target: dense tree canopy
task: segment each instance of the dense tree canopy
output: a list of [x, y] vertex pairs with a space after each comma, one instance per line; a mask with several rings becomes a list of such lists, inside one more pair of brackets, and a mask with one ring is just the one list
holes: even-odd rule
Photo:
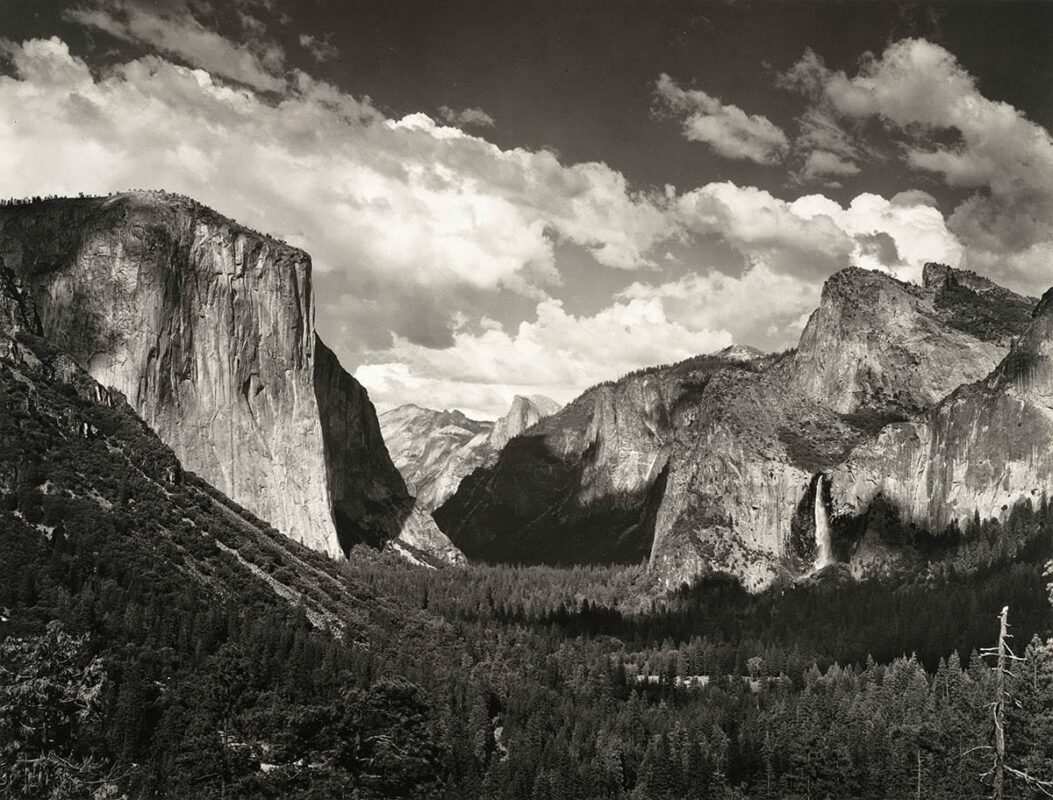
[[[668, 800], [683, 798], [988, 798], [993, 672], [975, 652], [995, 642], [999, 608], [1009, 604], [1019, 655], [1008, 687], [1014, 699], [1007, 717], [1007, 759], [1032, 774], [1053, 778], [1053, 656], [1046, 565], [1053, 554], [1053, 510], [1046, 502], [1020, 504], [1004, 523], [978, 520], [937, 550], [917, 531], [902, 545], [917, 549], [918, 569], [898, 578], [854, 582], [835, 570], [752, 597], [731, 580], [713, 576], [669, 595], [656, 595], [642, 566], [568, 569], [483, 566], [431, 571], [361, 548], [341, 564], [297, 546], [189, 474], [183, 474], [171, 454], [121, 403], [97, 404], [69, 384], [21, 380], [0, 369], [0, 796], [27, 798], [485, 798], [489, 800]], [[1018, 780], [1009, 784], [1010, 798], [1038, 797]]]

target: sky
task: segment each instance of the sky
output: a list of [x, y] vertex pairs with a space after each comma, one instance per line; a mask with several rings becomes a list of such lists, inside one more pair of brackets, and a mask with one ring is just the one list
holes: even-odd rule
[[565, 403], [597, 381], [737, 343], [778, 351], [794, 345], [830, 274], [853, 264], [917, 282], [923, 263], [934, 260], [977, 271], [1019, 291], [1038, 296], [1053, 280], [1053, 4], [1013, 2], [723, 2], [639, 0], [385, 2], [318, 0], [0, 0], [0, 197], [160, 188], [186, 194], [245, 224], [280, 237], [312, 254], [318, 331], [383, 410], [408, 402], [490, 418], [502, 414], [515, 394], [544, 394]]

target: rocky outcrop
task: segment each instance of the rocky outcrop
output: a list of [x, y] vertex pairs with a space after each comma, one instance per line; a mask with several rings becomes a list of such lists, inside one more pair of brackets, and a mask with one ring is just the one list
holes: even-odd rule
[[829, 503], [828, 493], [840, 491], [838, 477], [827, 483], [821, 476], [841, 465], [853, 450], [871, 442], [883, 427], [918, 413], [963, 383], [987, 374], [1008, 351], [1014, 337], [1026, 330], [1034, 302], [970, 274], [931, 264], [923, 287], [905, 284], [881, 273], [852, 268], [833, 275], [825, 285], [820, 308], [811, 316], [798, 348], [757, 373], [716, 378], [678, 428], [678, 445], [671, 456], [668, 486], [659, 510], [650, 566], [670, 588], [710, 569], [731, 572], [751, 588], [763, 588], [780, 575], [795, 576], [808, 572], [817, 563], [816, 520], [816, 502]]
[[763, 588], [779, 574], [805, 572], [814, 560], [814, 517], [815, 475], [840, 461], [853, 445], [866, 438], [870, 430], [858, 419], [842, 415], [793, 388], [794, 361], [792, 352], [755, 371], [724, 371], [714, 376], [701, 396], [678, 418], [666, 489], [657, 512], [654, 540], [650, 555], [650, 568], [667, 588], [673, 588], [699, 574], [715, 571], [727, 572], [740, 578], [748, 588]]
[[664, 487], [666, 466], [671, 452], [674, 421], [680, 407], [702, 392], [711, 375], [722, 369], [753, 370], [750, 362], [718, 355], [695, 357], [679, 364], [639, 371], [617, 381], [595, 386], [556, 413], [544, 419], [505, 445], [493, 466], [477, 470], [462, 481], [459, 490], [434, 514], [441, 527], [470, 558], [499, 561], [562, 563], [636, 561], [645, 558], [650, 550], [656, 508]]
[[831, 277], [795, 351], [767, 357], [739, 348], [643, 372], [594, 388], [505, 448], [494, 467], [472, 474], [435, 516], [446, 533], [470, 555], [493, 560], [588, 561], [632, 560], [644, 552], [658, 581], [671, 588], [704, 572], [729, 572], [756, 590], [780, 577], [808, 574], [818, 562], [817, 519], [826, 522], [842, 483], [835, 470], [888, 426], [912, 419], [962, 384], [984, 376], [1008, 353], [1013, 339], [1027, 328], [1034, 303], [974, 275], [931, 264], [923, 286], [907, 285], [881, 273], [851, 269]]
[[446, 501], [456, 490], [464, 478], [478, 468], [491, 465], [508, 442], [559, 409], [559, 404], [549, 398], [538, 395], [527, 398], [516, 395], [508, 413], [494, 422], [472, 420], [459, 411], [438, 411], [409, 404], [391, 410], [380, 415], [380, 425], [392, 459], [423, 508], [433, 510]]
[[935, 532], [978, 515], [981, 519], [1004, 518], [1017, 501], [1053, 493], [1053, 290], [1049, 291], [1035, 310], [1032, 323], [995, 370], [984, 380], [961, 387], [918, 420], [886, 427], [877, 438], [854, 450], [844, 463], [832, 472], [833, 506], [836, 515], [848, 519], [864, 515], [878, 497], [895, 509], [905, 523]]
[[931, 263], [924, 268], [924, 286], [903, 283], [878, 272], [853, 268], [837, 273], [825, 283], [820, 307], [815, 311], [803, 333], [795, 357], [792, 381], [804, 394], [843, 414], [863, 410], [889, 414], [921, 412], [965, 382], [977, 381], [991, 371], [1024, 328], [1035, 301], [1010, 292], [978, 276]]
[[487, 443], [491, 451], [498, 452], [512, 439], [520, 435], [544, 418], [550, 416], [558, 411], [560, 406], [556, 401], [542, 395], [527, 397], [516, 395], [509, 411], [495, 422], [487, 437]]
[[378, 418], [384, 440], [393, 462], [403, 476], [409, 490], [423, 507], [433, 509], [455, 491], [461, 480], [473, 467], [469, 466], [465, 472], [459, 466], [466, 448], [471, 453], [484, 444], [493, 426], [493, 422], [472, 420], [459, 411], [439, 411], [409, 404], [384, 412]]
[[0, 208], [0, 255], [23, 294], [33, 301], [44, 337], [84, 366], [96, 380], [119, 391], [186, 466], [256, 514], [305, 544], [333, 556], [359, 541], [379, 542], [399, 535], [406, 520], [415, 519], [412, 500], [386, 453], [369, 398], [315, 335], [310, 257], [304, 252], [241, 226], [185, 198], [161, 193], [131, 193], [104, 198], [64, 199]]

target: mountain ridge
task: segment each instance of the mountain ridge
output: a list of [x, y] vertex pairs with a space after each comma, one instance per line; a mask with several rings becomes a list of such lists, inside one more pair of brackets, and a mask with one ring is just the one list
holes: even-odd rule
[[[115, 386], [188, 467], [297, 539], [332, 556], [344, 554], [357, 540], [378, 543], [406, 535], [418, 541], [444, 539], [427, 515], [415, 513], [413, 500], [385, 450], [369, 397], [315, 334], [310, 257], [301, 250], [242, 226], [188, 198], [159, 192], [139, 192], [100, 198], [59, 199], [0, 208], [0, 252], [7, 270], [35, 306], [44, 336], [67, 352], [103, 384]], [[445, 546], [437, 556], [459, 560], [455, 548]]]
[[414, 404], [405, 404], [380, 414], [379, 420], [385, 441], [396, 465], [423, 508], [430, 510], [438, 507], [455, 492], [463, 478], [479, 467], [488, 466], [507, 442], [559, 408], [559, 403], [541, 395], [527, 397], [516, 395], [505, 415], [493, 421], [472, 420], [457, 409], [439, 411]]
[[[730, 572], [756, 591], [782, 577], [809, 573], [815, 556], [817, 475], [829, 473], [891, 423], [916, 417], [961, 385], [989, 376], [1028, 325], [1034, 302], [977, 276], [933, 263], [923, 285], [906, 284], [880, 272], [850, 268], [831, 276], [795, 350], [741, 360], [735, 351], [642, 370], [592, 388], [504, 450], [493, 468], [472, 475], [435, 515], [444, 531], [472, 558], [578, 563], [589, 558], [569, 550], [575, 531], [595, 526], [585, 551], [604, 560], [629, 560], [644, 552], [652, 572], [668, 589], [712, 571]], [[635, 548], [622, 548], [624, 532], [635, 531]]]

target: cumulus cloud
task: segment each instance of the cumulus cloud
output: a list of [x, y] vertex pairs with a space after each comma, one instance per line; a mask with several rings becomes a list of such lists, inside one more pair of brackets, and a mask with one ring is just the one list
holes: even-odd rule
[[0, 106], [6, 113], [0, 131], [0, 176], [6, 192], [15, 195], [91, 192], [150, 186], [186, 193], [258, 229], [272, 232], [310, 250], [329, 292], [374, 299], [349, 308], [397, 332], [426, 310], [444, 318], [439, 302], [453, 302], [458, 287], [479, 290], [506, 289], [543, 296], [544, 288], [560, 282], [553, 255], [554, 241], [565, 240], [584, 246], [601, 264], [626, 270], [650, 266], [648, 250], [671, 230], [662, 199], [632, 192], [621, 174], [599, 163], [563, 164], [551, 152], [501, 148], [419, 114], [391, 121], [370, 105], [297, 71], [279, 102], [266, 101], [251, 91], [217, 83], [208, 72], [182, 67], [152, 56], [113, 66], [97, 77], [56, 38], [9, 46], [15, 76], [0, 78]]
[[[284, 88], [285, 82], [281, 74], [284, 68], [284, 51], [276, 44], [254, 36], [247, 45], [236, 44], [200, 23], [185, 5], [179, 3], [160, 9], [127, 0], [107, 0], [99, 5], [68, 9], [64, 15], [69, 20], [107, 33], [122, 40], [150, 46], [161, 52], [183, 59], [192, 65], [263, 91], [279, 92]], [[241, 19], [249, 32], [260, 32], [260, 20], [245, 14]]]
[[910, 167], [939, 176], [948, 186], [978, 190], [954, 210], [948, 224], [965, 245], [968, 265], [1037, 291], [1049, 284], [1048, 263], [1053, 254], [1053, 140], [1044, 128], [1007, 103], [989, 99], [980, 92], [974, 79], [948, 50], [922, 39], [904, 39], [890, 45], [880, 56], [866, 55], [855, 77], [827, 68], [813, 52], [806, 54], [787, 74], [785, 79], [846, 119], [879, 118], [900, 140], [902, 158]]
[[[9, 195], [100, 193], [132, 187], [161, 187], [188, 194], [245, 223], [307, 249], [314, 256], [319, 327], [350, 364], [362, 364], [359, 375], [383, 406], [414, 399], [492, 414], [502, 412], [514, 393], [544, 393], [565, 401], [590, 384], [639, 367], [717, 349], [736, 339], [773, 347], [790, 345], [824, 278], [852, 262], [910, 277], [926, 259], [956, 263], [962, 251], [930, 195], [910, 190], [890, 199], [862, 194], [845, 207], [819, 194], [787, 201], [755, 187], [713, 182], [682, 194], [633, 191], [622, 174], [601, 163], [564, 164], [553, 152], [502, 147], [420, 113], [389, 120], [370, 103], [293, 69], [280, 92], [260, 95], [243, 79], [232, 85], [209, 73], [150, 55], [94, 73], [57, 38], [2, 45], [13, 74], [0, 77], [0, 181]], [[561, 279], [555, 252], [562, 242], [590, 252], [596, 269], [640, 270], [644, 276], [596, 313], [575, 315], [556, 299]], [[720, 264], [729, 275], [698, 264], [698, 273], [669, 280], [659, 270], [682, 270], [684, 257], [662, 258], [670, 249], [689, 253], [697, 239], [717, 239], [742, 257], [739, 265]], [[486, 317], [494, 298], [512, 295], [534, 315], [518, 326]], [[1028, 255], [1037, 266], [1044, 256], [1040, 247]]]
[[455, 332], [453, 346], [442, 349], [426, 348], [398, 338], [388, 351], [377, 355], [377, 362], [361, 366], [354, 372], [380, 407], [385, 408], [404, 402], [406, 397], [427, 396], [430, 403], [491, 417], [504, 413], [514, 394], [542, 393], [566, 403], [588, 386], [644, 366], [678, 360], [725, 347], [733, 341], [730, 333], [701, 324], [688, 325], [668, 318], [661, 295], [641, 296], [625, 296], [592, 316], [576, 316], [567, 312], [560, 301], [549, 299], [537, 304], [535, 320], [522, 322], [511, 333], [492, 321], [478, 333], [462, 330]]
[[[860, 194], [846, 208], [821, 194], [806, 195], [788, 203], [763, 190], [724, 182], [708, 184], [678, 197], [677, 209], [684, 227], [697, 235], [720, 236], [753, 265], [765, 265], [775, 272], [813, 279], [823, 279], [837, 269], [853, 265], [891, 272], [904, 279], [918, 280], [922, 265], [929, 260], [958, 265], [963, 251], [956, 237], [950, 232], [940, 211], [919, 198], [904, 194], [895, 203], [875, 194]], [[872, 236], [885, 233], [895, 242], [896, 262], [882, 260], [892, 251], [873, 247]]]
[[717, 153], [725, 158], [749, 160], [761, 164], [776, 164], [783, 160], [790, 144], [783, 131], [765, 116], [748, 114], [737, 106], [724, 103], [700, 90], [684, 90], [668, 75], [663, 73], [656, 82], [655, 95], [670, 112], [683, 116], [683, 134], [688, 140], [706, 143]]
[[678, 197], [677, 209], [681, 222], [687, 230], [696, 235], [721, 237], [753, 264], [762, 263], [779, 272], [814, 277], [824, 277], [847, 264], [853, 248], [852, 238], [825, 215], [799, 215], [791, 204], [757, 187], [740, 187], [730, 182], [709, 183]]
[[919, 197], [913, 202], [908, 202], [909, 196], [899, 195], [899, 202], [894, 202], [874, 194], [865, 193], [857, 196], [845, 207], [821, 195], [807, 195], [792, 202], [793, 213], [804, 218], [829, 220], [853, 240], [850, 262], [856, 266], [890, 272], [903, 280], [920, 281], [924, 262], [935, 261], [959, 267], [964, 250], [956, 236], [950, 231], [940, 211]]
[[795, 343], [808, 316], [818, 304], [823, 280], [777, 273], [765, 264], [756, 264], [737, 277], [714, 271], [707, 274], [692, 272], [674, 281], [656, 284], [636, 282], [621, 292], [618, 297], [629, 300], [661, 301], [667, 318], [690, 329], [726, 330], [736, 342], [749, 344], [771, 350], [783, 349]]
[[459, 127], [494, 127], [495, 121], [492, 116], [480, 108], [467, 108], [459, 110], [444, 105], [439, 108], [439, 112], [443, 120], [452, 125]]

